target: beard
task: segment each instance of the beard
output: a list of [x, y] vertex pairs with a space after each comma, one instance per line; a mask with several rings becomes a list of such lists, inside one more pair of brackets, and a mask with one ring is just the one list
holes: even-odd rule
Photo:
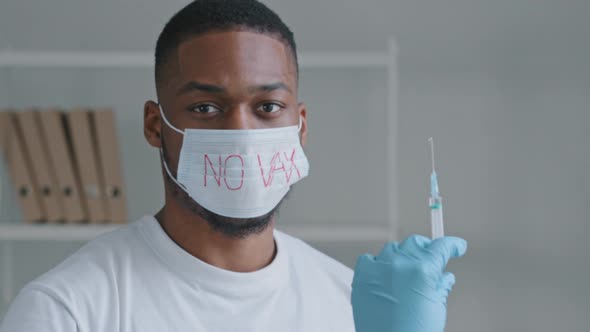
[[[250, 218], [236, 218], [223, 216], [215, 213], [207, 209], [198, 203], [179, 187], [173, 179], [171, 179], [167, 172], [164, 172], [165, 176], [165, 182], [169, 189], [173, 198], [177, 200], [184, 208], [190, 211], [193, 215], [198, 216], [206, 222], [213, 230], [221, 233], [228, 237], [237, 238], [245, 238], [252, 235], [261, 233], [271, 225], [283, 201], [289, 195], [287, 195], [269, 212], [261, 216]], [[162, 144], [162, 150], [164, 161], [170, 165], [165, 144]]]
[[199, 204], [183, 191], [178, 189], [177, 184], [171, 184], [176, 187], [175, 191], [182, 195], [181, 200], [182, 205], [189, 209], [193, 214], [197, 215], [207, 222], [212, 229], [229, 237], [236, 238], [245, 238], [250, 235], [259, 234], [268, 228], [272, 223], [279, 207], [282, 201], [268, 213], [259, 217], [247, 218], [235, 218], [223, 216], [210, 211]]

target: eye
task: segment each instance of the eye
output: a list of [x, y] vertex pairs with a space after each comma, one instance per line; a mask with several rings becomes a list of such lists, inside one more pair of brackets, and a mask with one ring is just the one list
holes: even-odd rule
[[284, 108], [280, 105], [275, 103], [265, 103], [260, 106], [259, 110], [266, 113], [274, 113]]
[[208, 114], [216, 112], [221, 112], [221, 109], [211, 104], [196, 104], [198, 105], [191, 106], [188, 110], [201, 114]]

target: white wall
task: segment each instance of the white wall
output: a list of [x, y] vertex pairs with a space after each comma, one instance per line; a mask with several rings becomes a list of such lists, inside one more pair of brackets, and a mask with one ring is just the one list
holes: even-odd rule
[[449, 331], [514, 331], [551, 331], [566, 326], [568, 331], [585, 331], [590, 325], [587, 315], [589, 290], [585, 285], [590, 272], [587, 255], [590, 246], [584, 239], [590, 227], [586, 215], [590, 179], [583, 173], [588, 167], [590, 154], [587, 146], [590, 130], [590, 113], [587, 109], [589, 80], [556, 78], [554, 74], [533, 78], [495, 77], [486, 73], [458, 73], [453, 75], [402, 78], [400, 126], [400, 179], [403, 234], [427, 232], [427, 214], [424, 197], [427, 186], [428, 154], [424, 137], [434, 135], [437, 139], [437, 164], [441, 188], [446, 199], [445, 212], [447, 233], [465, 237], [470, 243], [469, 255], [450, 266], [459, 280], [450, 302]]
[[[590, 326], [590, 289], [586, 285], [590, 272], [588, 255], [590, 247], [584, 236], [590, 231], [590, 221], [585, 213], [590, 205], [590, 177], [584, 173], [590, 166], [590, 66], [586, 63], [590, 57], [590, 2], [586, 0], [494, 0], [394, 1], [299, 1], [277, 0], [267, 1], [292, 26], [301, 50], [385, 50], [387, 37], [396, 35], [400, 49], [400, 106], [398, 130], [401, 234], [428, 233], [426, 201], [429, 166], [427, 138], [434, 135], [441, 189], [445, 199], [446, 232], [465, 237], [471, 245], [467, 257], [450, 265], [459, 280], [450, 299], [448, 331], [587, 331]], [[150, 50], [163, 23], [185, 1], [103, 1], [99, 2], [62, 0], [44, 1], [5, 0], [0, 7], [0, 46], [21, 49], [51, 49]], [[127, 111], [120, 121], [120, 130], [129, 133], [123, 143], [124, 152], [142, 144], [140, 117], [142, 101], [153, 93], [151, 74], [134, 70], [113, 74], [126, 88], [99, 91], [80, 84], [98, 85], [113, 78], [112, 73], [99, 74], [95, 82], [80, 72], [59, 75], [79, 90], [51, 85], [51, 73], [17, 74], [4, 70], [0, 72], [0, 98], [5, 99], [18, 92], [19, 80], [44, 93], [27, 96], [39, 103], [60, 103], [51, 96], [67, 94], [71, 104], [95, 103], [113, 95]], [[377, 249], [380, 244], [370, 243], [353, 246], [325, 243], [317, 246], [351, 265], [357, 252]], [[311, 89], [305, 94], [319, 106], [324, 95], [334, 99], [326, 102], [338, 104], [336, 89], [344, 95], [352, 93], [355, 84], [334, 72], [335, 89], [324, 93]], [[154, 185], [130, 188], [130, 194], [145, 198], [129, 204], [134, 216], [162, 200], [154, 192]], [[157, 174], [156, 155], [144, 150], [142, 160], [131, 161], [151, 166], [139, 172], [125, 170], [129, 181], [138, 182], [148, 174]], [[348, 142], [355, 128], [330, 128], [328, 134]], [[68, 251], [61, 248], [47, 254], [42, 260], [56, 260]], [[381, 106], [380, 100], [367, 101], [369, 110]], [[373, 120], [365, 122], [364, 133], [371, 133]], [[290, 214], [306, 207], [289, 204]], [[333, 192], [349, 200], [350, 193]], [[365, 201], [364, 210], [374, 207]], [[317, 119], [326, 115], [317, 110]]]

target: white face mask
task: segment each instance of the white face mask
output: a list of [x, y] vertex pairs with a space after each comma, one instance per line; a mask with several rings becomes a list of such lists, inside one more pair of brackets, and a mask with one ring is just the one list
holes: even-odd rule
[[179, 159], [176, 180], [171, 173], [163, 157], [162, 158], [166, 172], [193, 200], [211, 212], [227, 217], [240, 218], [251, 218], [265, 215], [278, 205], [289, 190], [290, 186], [308, 175], [309, 164], [301, 146], [298, 134], [301, 126], [301, 117], [299, 126], [265, 129], [241, 130], [188, 129], [183, 131], [173, 126], [166, 118], [160, 105], [160, 113], [165, 123], [171, 128], [184, 136]]

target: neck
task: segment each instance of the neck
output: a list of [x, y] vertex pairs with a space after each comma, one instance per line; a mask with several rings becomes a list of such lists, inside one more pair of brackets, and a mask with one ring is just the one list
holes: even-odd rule
[[211, 265], [227, 270], [237, 272], [252, 272], [263, 268], [271, 263], [274, 258], [276, 249], [273, 236], [274, 220], [266, 229], [259, 233], [249, 235], [243, 238], [232, 237], [212, 229], [210, 225], [199, 216], [183, 208], [174, 202], [174, 199], [166, 199], [166, 205], [157, 213], [156, 218], [166, 233], [176, 244], [195, 257]]

